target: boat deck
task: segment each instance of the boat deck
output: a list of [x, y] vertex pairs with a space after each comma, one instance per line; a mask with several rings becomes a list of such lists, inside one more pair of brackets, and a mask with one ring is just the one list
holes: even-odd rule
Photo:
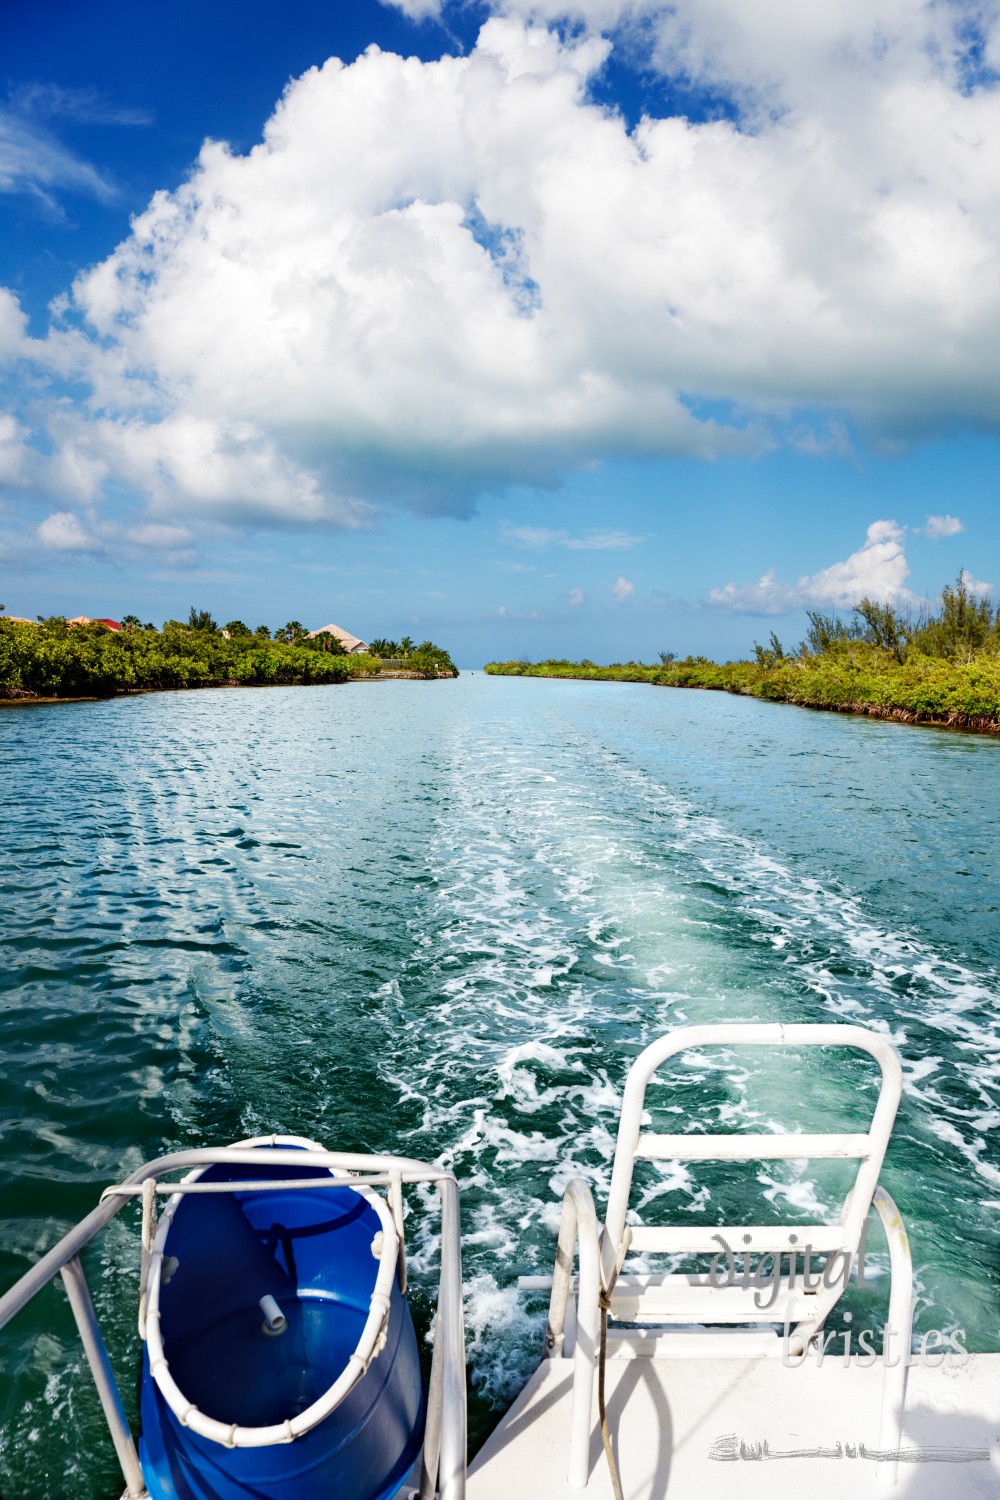
[[[973, 1356], [960, 1368], [913, 1366], [909, 1372], [903, 1447], [896, 1486], [890, 1488], [878, 1479], [876, 1462], [859, 1454], [859, 1445], [876, 1450], [883, 1367], [847, 1366], [830, 1358], [789, 1369], [776, 1359], [694, 1359], [612, 1358], [607, 1367], [607, 1409], [625, 1500], [802, 1500], [859, 1500], [866, 1496], [906, 1500], [974, 1500], [1000, 1497], [1000, 1353]], [[612, 1500], [612, 1487], [600, 1437], [595, 1400], [589, 1485], [585, 1491], [571, 1489], [567, 1480], [572, 1360], [544, 1361], [470, 1466], [467, 1500]]]

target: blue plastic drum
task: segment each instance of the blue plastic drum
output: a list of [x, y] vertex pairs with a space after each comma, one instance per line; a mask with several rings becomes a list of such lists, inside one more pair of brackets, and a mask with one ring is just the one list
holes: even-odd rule
[[[184, 1196], [175, 1209], [162, 1244], [163, 1254], [178, 1263], [159, 1288], [159, 1331], [171, 1377], [186, 1399], [208, 1417], [244, 1428], [267, 1427], [297, 1417], [327, 1391], [346, 1368], [366, 1322], [378, 1269], [380, 1216], [362, 1194], [347, 1186], [316, 1191], [283, 1189]], [[151, 1500], [326, 1500], [387, 1500], [398, 1493], [422, 1448], [425, 1403], [417, 1343], [407, 1303], [393, 1276], [385, 1344], [338, 1407], [305, 1436], [264, 1447], [226, 1447], [183, 1426], [152, 1377], [145, 1350], [142, 1375], [140, 1461]], [[202, 1173], [202, 1181], [330, 1176], [322, 1168], [296, 1167], [215, 1166]], [[259, 1305], [266, 1296], [275, 1300], [286, 1326], [278, 1333], [270, 1328]]]

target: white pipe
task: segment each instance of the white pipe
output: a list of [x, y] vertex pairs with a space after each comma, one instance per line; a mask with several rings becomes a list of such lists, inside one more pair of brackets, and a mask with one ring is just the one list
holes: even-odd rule
[[267, 1294], [260, 1299], [258, 1304], [263, 1315], [265, 1331], [273, 1335], [284, 1333], [287, 1328], [287, 1320], [274, 1297], [270, 1294]]
[[438, 1304], [438, 1314], [442, 1321], [443, 1399], [439, 1479], [440, 1500], [464, 1500], [467, 1462], [467, 1430], [463, 1292], [460, 1237], [459, 1197], [457, 1180], [449, 1176], [439, 1181], [441, 1208], [441, 1264]]
[[[911, 1352], [913, 1300], [912, 1295], [912, 1259], [907, 1235], [898, 1210], [891, 1196], [879, 1184], [874, 1191], [873, 1203], [885, 1230], [890, 1256], [890, 1301], [883, 1343], [883, 1384], [880, 1420], [879, 1451], [893, 1456], [878, 1463], [877, 1476], [882, 1483], [891, 1486], [897, 1482], [898, 1454], [901, 1442], [908, 1368]], [[895, 1355], [896, 1363], [890, 1363]]]
[[146, 1492], [137, 1454], [82, 1267], [75, 1256], [62, 1267], [61, 1274], [127, 1487], [127, 1497], [142, 1497]]
[[545, 1346], [551, 1358], [562, 1352], [568, 1302], [573, 1276], [574, 1249], [579, 1243], [579, 1267], [576, 1328], [573, 1349], [573, 1384], [568, 1482], [573, 1489], [587, 1488], [590, 1466], [589, 1457], [594, 1368], [597, 1347], [601, 1280], [598, 1224], [589, 1185], [578, 1177], [567, 1184], [564, 1195]]

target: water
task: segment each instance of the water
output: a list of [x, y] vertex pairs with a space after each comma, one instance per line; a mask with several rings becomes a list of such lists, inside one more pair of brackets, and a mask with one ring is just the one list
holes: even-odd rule
[[[911, 1231], [919, 1293], [917, 1330], [962, 1328], [971, 1349], [998, 1347], [1000, 876], [1000, 743], [709, 694], [617, 685], [482, 677], [449, 682], [173, 694], [0, 713], [3, 1072], [0, 1285], [9, 1283], [129, 1167], [164, 1150], [280, 1128], [347, 1149], [392, 1150], [449, 1161], [462, 1179], [473, 1433], [478, 1440], [536, 1360], [544, 1309], [512, 1290], [518, 1272], [550, 1270], [558, 1194], [569, 1175], [585, 1173], [603, 1202], [623, 1075], [641, 1045], [668, 1026], [716, 1019], [861, 1022], [890, 1036], [903, 1052], [908, 1087], [883, 1175]], [[103, 1500], [121, 1493], [61, 1292], [54, 1287], [0, 1336], [0, 1494], [7, 1500]], [[869, 1063], [742, 1052], [682, 1067], [650, 1095], [660, 1129], [679, 1129], [692, 1112], [708, 1127], [864, 1128], [874, 1095]], [[836, 1208], [837, 1166], [793, 1163], [646, 1171], [635, 1198], [645, 1216], [720, 1219], [765, 1195], [777, 1217]], [[135, 1404], [136, 1225], [126, 1211], [87, 1264], [128, 1403]], [[433, 1217], [419, 1203], [407, 1224], [416, 1273], [431, 1268]], [[886, 1284], [879, 1276], [851, 1305], [877, 1322]], [[885, 1265], [873, 1232], [872, 1270]]]

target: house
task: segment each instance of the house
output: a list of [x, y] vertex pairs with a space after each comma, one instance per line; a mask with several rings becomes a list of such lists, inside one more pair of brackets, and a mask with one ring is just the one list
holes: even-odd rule
[[0, 620], [5, 620], [14, 623], [37, 625], [40, 623], [36, 620], [32, 620], [25, 617], [18, 617], [4, 614], [0, 616]]
[[95, 618], [80, 616], [67, 620], [67, 626], [82, 626], [95, 624], [99, 624], [112, 631], [117, 631], [122, 628], [120, 623], [108, 618]]
[[331, 623], [308, 633], [307, 638], [312, 639], [324, 634], [328, 634], [339, 640], [346, 654], [365, 654], [368, 650], [368, 644], [336, 625]]

